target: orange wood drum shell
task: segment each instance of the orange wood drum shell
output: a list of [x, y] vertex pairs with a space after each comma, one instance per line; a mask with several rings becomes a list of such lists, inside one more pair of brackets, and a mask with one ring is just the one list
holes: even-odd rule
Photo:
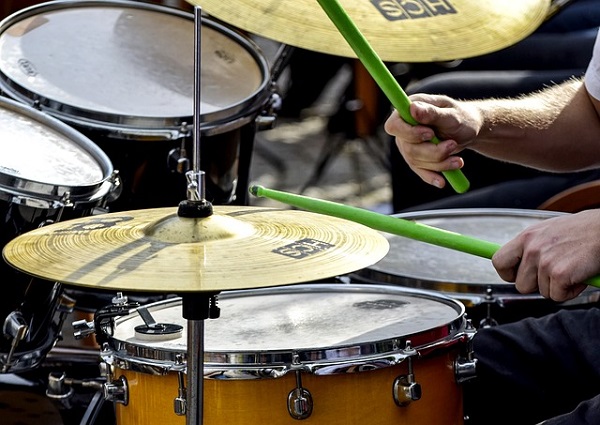
[[[291, 417], [287, 410], [287, 394], [296, 387], [295, 375], [291, 372], [280, 378], [248, 380], [221, 380], [205, 379], [203, 390], [203, 422], [209, 425], [267, 424], [271, 425], [298, 424], [298, 423], [328, 425], [344, 424], [379, 425], [395, 424], [454, 425], [463, 423], [463, 404], [461, 387], [455, 382], [453, 364], [457, 354], [446, 350], [438, 355], [413, 360], [413, 370], [416, 380], [422, 386], [422, 398], [404, 407], [396, 406], [392, 396], [392, 388], [395, 377], [407, 374], [407, 361], [394, 366], [368, 371], [331, 375], [302, 374], [302, 386], [312, 394], [313, 412], [309, 418], [299, 421]], [[117, 425], [150, 425], [185, 424], [186, 417], [174, 414], [174, 400], [178, 394], [177, 374], [153, 375], [115, 368], [114, 377], [125, 376], [128, 385], [129, 399], [128, 405], [116, 404]]]

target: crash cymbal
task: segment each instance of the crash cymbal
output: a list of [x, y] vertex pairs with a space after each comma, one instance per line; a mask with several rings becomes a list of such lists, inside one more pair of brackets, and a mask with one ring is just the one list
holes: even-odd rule
[[372, 265], [385, 256], [389, 248], [387, 240], [377, 232], [357, 223], [302, 211], [240, 206], [215, 206], [213, 215], [206, 218], [187, 218], [178, 216], [176, 208], [162, 208], [103, 214], [59, 222], [30, 231], [11, 240], [3, 249], [3, 258], [16, 269], [42, 279], [98, 289], [133, 291], [154, 291], [170, 293], [202, 291], [217, 291], [274, 286], [316, 280], [339, 275]]
[[[432, 2], [424, 0], [415, 0], [406, 2], [394, 1], [340, 0], [340, 4], [383, 61], [400, 62], [430, 62], [462, 59], [492, 52], [508, 47], [523, 39], [539, 27], [549, 14], [550, 0], [444, 0]], [[288, 45], [333, 55], [356, 57], [354, 52], [316, 0], [187, 0], [190, 4], [200, 6], [203, 12], [241, 29]]]

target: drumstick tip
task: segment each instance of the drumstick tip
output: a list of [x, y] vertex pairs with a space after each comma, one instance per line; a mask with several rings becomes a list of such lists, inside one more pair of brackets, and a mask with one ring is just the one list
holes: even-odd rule
[[254, 196], [259, 197], [259, 191], [264, 188], [263, 187], [259, 185], [253, 185], [249, 187], [249, 192]]

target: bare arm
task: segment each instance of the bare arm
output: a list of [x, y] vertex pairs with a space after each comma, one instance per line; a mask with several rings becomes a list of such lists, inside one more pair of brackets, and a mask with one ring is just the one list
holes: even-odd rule
[[[425, 181], [442, 188], [446, 183], [439, 172], [460, 168], [464, 165], [459, 153], [462, 149], [468, 148], [497, 159], [551, 171], [563, 172], [579, 170], [600, 166], [600, 103], [589, 96], [581, 80], [575, 79], [530, 95], [512, 99], [493, 99], [461, 102], [445, 96], [418, 94], [411, 96], [410, 114], [422, 125], [411, 126], [406, 123], [394, 111], [385, 124], [385, 130], [396, 138], [398, 149], [411, 169]], [[428, 142], [435, 134], [442, 141], [437, 145]]]
[[552, 87], [532, 95], [513, 100], [482, 101], [475, 104], [482, 116], [482, 127], [471, 148], [485, 155], [549, 171], [574, 171], [600, 166], [600, 120], [598, 112], [598, 101], [590, 97], [581, 80], [572, 80], [561, 85]]
[[[385, 123], [385, 130], [396, 137], [396, 143], [407, 163], [423, 180], [440, 187], [447, 184], [439, 172], [462, 167], [463, 162], [458, 153], [463, 149], [468, 148], [498, 159], [552, 171], [570, 171], [600, 166], [600, 103], [589, 95], [581, 80], [573, 80], [518, 99], [497, 99], [462, 102], [444, 96], [418, 95], [411, 96], [411, 114], [421, 125], [409, 126], [395, 112]], [[587, 287], [583, 282], [588, 278], [600, 274], [600, 208], [549, 219], [526, 229], [498, 250], [491, 261], [503, 280], [515, 282], [517, 289], [523, 294], [538, 291], [544, 296], [562, 302], [577, 295]], [[441, 142], [436, 145], [429, 142], [434, 133], [434, 129]]]

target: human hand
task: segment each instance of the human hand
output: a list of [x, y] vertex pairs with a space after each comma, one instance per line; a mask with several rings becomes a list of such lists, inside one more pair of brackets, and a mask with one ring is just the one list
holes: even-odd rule
[[544, 220], [527, 228], [499, 249], [492, 258], [492, 263], [503, 280], [514, 282], [518, 291], [522, 293], [531, 293], [538, 291], [542, 296], [560, 302], [574, 298], [586, 288], [585, 280], [600, 274], [600, 210], [588, 210], [575, 214], [563, 215]]
[[[414, 126], [404, 121], [395, 110], [384, 123], [384, 128], [387, 133], [395, 137], [397, 147], [407, 164], [422, 180], [437, 187], [442, 188], [447, 183], [440, 173], [446, 171], [463, 168], [464, 160], [456, 154], [473, 142], [481, 126], [482, 118], [478, 110], [470, 103], [456, 101], [446, 96], [434, 95], [416, 94], [411, 96], [410, 112], [412, 117], [420, 124]], [[440, 141], [437, 145], [430, 142], [436, 135]]]

